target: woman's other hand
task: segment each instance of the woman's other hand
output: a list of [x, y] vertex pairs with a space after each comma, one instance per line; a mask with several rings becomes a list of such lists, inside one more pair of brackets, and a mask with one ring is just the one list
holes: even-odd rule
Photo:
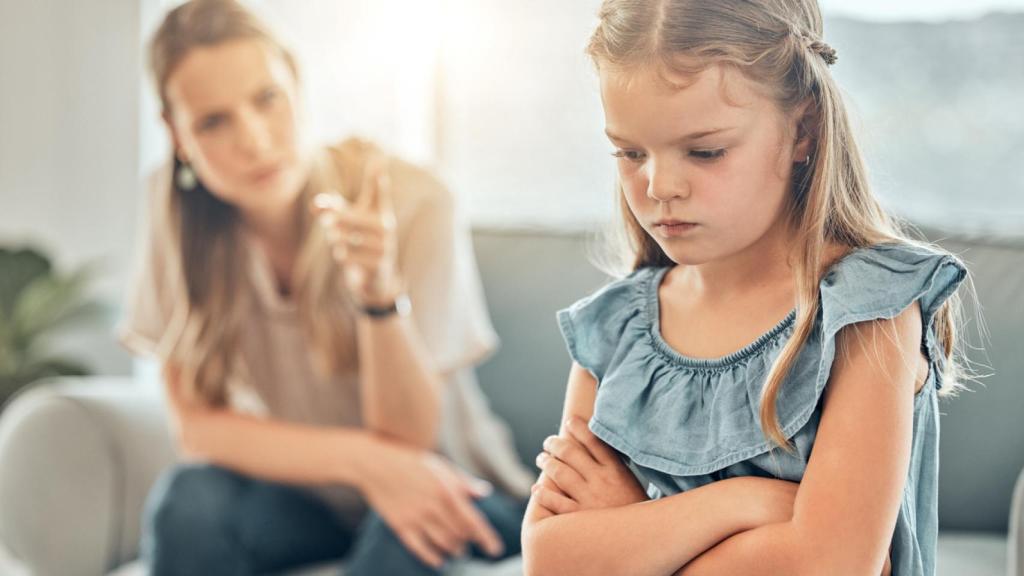
[[489, 483], [465, 474], [436, 454], [406, 447], [388, 440], [375, 438], [366, 460], [366, 472], [359, 488], [370, 506], [388, 525], [407, 548], [426, 564], [439, 569], [447, 557], [463, 556], [469, 543], [474, 543], [486, 553], [496, 557], [503, 553], [503, 543], [493, 527], [474, 505], [474, 500], [486, 496], [492, 489]]

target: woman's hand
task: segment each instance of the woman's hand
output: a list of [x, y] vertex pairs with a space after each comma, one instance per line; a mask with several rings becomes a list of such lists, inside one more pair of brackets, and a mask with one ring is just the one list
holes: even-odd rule
[[427, 565], [440, 568], [447, 557], [464, 555], [468, 543], [475, 543], [489, 555], [498, 556], [503, 553], [503, 543], [495, 530], [473, 504], [474, 499], [486, 496], [492, 489], [489, 483], [462, 473], [436, 454], [407, 447], [384, 439], [374, 438], [370, 447], [371, 452], [365, 460], [367, 469], [363, 480], [358, 486], [370, 506], [385, 522], [408, 549]]
[[397, 242], [396, 221], [389, 178], [384, 160], [378, 156], [366, 162], [361, 190], [355, 202], [349, 206], [340, 194], [322, 193], [315, 196], [312, 208], [323, 227], [334, 258], [343, 268], [343, 273], [347, 287], [360, 304], [377, 305], [390, 304], [403, 290], [397, 271]]
[[551, 436], [544, 441], [544, 451], [537, 458], [537, 465], [556, 486], [557, 491], [538, 482], [533, 488], [533, 497], [537, 504], [556, 515], [583, 510], [623, 506], [647, 500], [646, 494], [629, 469], [625, 466], [616, 452], [591, 433], [584, 421], [578, 418], [572, 418], [565, 425], [566, 436]]

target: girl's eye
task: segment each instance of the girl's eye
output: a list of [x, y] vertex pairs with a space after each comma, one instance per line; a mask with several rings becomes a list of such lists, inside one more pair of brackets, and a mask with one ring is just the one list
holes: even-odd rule
[[629, 161], [638, 163], [643, 161], [645, 157], [645, 154], [639, 151], [633, 150], [623, 150], [619, 149], [612, 153], [612, 156], [619, 159], [624, 159]]
[[727, 150], [723, 148], [724, 149], [702, 150], [694, 150], [690, 152], [690, 155], [701, 160], [714, 160], [725, 156]]

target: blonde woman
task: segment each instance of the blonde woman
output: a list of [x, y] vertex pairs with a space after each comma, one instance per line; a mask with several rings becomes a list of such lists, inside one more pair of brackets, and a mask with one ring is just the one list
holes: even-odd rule
[[[177, 447], [188, 460], [161, 477], [147, 500], [142, 553], [153, 574], [248, 574], [272, 572], [350, 555], [349, 574], [436, 574], [450, 558], [469, 554], [497, 559], [518, 552], [518, 536], [530, 478], [518, 463], [504, 428], [488, 410], [473, 378], [472, 367], [495, 347], [466, 233], [455, 221], [453, 199], [430, 175], [355, 139], [322, 149], [304, 144], [297, 68], [291, 55], [250, 11], [232, 0], [193, 0], [169, 12], [152, 41], [150, 60], [174, 152], [173, 170], [156, 177], [149, 203], [149, 241], [122, 338], [129, 347], [160, 358]], [[439, 444], [457, 465], [433, 452]]]
[[524, 557], [528, 574], [743, 575], [934, 575], [937, 528], [938, 394], [956, 390], [955, 292], [967, 272], [954, 256], [910, 240], [875, 200], [832, 71], [837, 54], [823, 39], [822, 19], [815, 0], [604, 0], [589, 49], [599, 73], [606, 128], [617, 163], [632, 273], [558, 314], [572, 360], [564, 427], [537, 459], [544, 472], [533, 494], [524, 527]]

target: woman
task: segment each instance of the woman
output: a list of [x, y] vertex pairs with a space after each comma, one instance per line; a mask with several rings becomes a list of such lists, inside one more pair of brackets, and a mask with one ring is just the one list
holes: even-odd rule
[[[173, 172], [156, 177], [150, 202], [149, 242], [122, 337], [131, 349], [155, 354], [161, 361], [177, 445], [188, 460], [161, 477], [147, 501], [142, 551], [154, 574], [239, 574], [271, 572], [351, 554], [351, 574], [434, 574], [449, 559], [469, 552], [496, 558], [518, 552], [518, 532], [531, 479], [515, 458], [504, 429], [486, 409], [471, 370], [495, 345], [465, 231], [455, 225], [453, 199], [430, 175], [355, 139], [322, 150], [304, 144], [297, 69], [293, 57], [253, 14], [232, 0], [193, 0], [169, 12], [152, 41], [150, 58], [174, 152]], [[439, 444], [463, 469], [489, 477], [500, 490], [470, 476], [432, 452]]]

